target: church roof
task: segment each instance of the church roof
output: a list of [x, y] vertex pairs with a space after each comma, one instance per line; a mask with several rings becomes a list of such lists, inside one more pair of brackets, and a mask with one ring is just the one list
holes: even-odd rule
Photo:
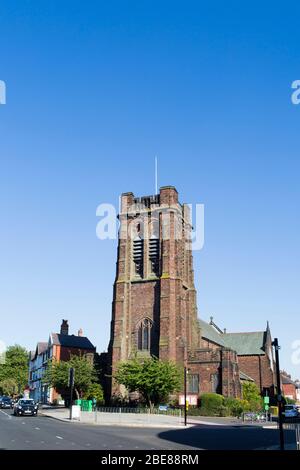
[[222, 347], [229, 348], [237, 352], [238, 355], [265, 355], [264, 347], [266, 339], [266, 331], [253, 332], [233, 333], [221, 333], [212, 325], [206, 322], [199, 318], [198, 322], [201, 329], [201, 336], [206, 339]]
[[223, 340], [224, 335], [222, 335], [216, 331], [216, 330], [213, 326], [208, 323], [207, 323], [201, 319], [199, 319], [198, 322], [199, 326], [201, 329], [201, 336], [218, 345], [222, 346], [226, 346]]
[[233, 333], [224, 333], [222, 336], [225, 346], [237, 352], [238, 355], [264, 355], [265, 334], [264, 330], [259, 332]]

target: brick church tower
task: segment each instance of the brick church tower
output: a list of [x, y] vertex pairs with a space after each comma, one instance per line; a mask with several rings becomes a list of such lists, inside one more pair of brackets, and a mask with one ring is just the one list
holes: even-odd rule
[[[122, 194], [119, 218], [120, 223], [116, 272], [113, 295], [111, 329], [108, 351], [103, 357], [106, 374], [112, 376], [118, 362], [128, 360], [134, 357], [146, 357], [152, 355], [164, 360], [171, 360], [189, 367], [191, 374], [190, 379], [197, 378], [194, 382], [194, 392], [199, 392], [200, 376], [203, 376], [201, 391], [223, 391], [225, 386], [222, 382], [222, 372], [226, 369], [227, 391], [231, 382], [238, 382], [231, 390], [236, 390], [239, 386], [238, 371], [235, 352], [226, 352], [223, 346], [202, 339], [203, 327], [197, 318], [197, 306], [191, 245], [191, 224], [189, 206], [179, 203], [177, 190], [172, 186], [160, 187], [160, 194], [138, 198], [131, 192]], [[106, 386], [108, 399], [120, 393], [122, 389], [112, 379]], [[228, 367], [235, 373], [234, 378]]]
[[117, 267], [112, 309], [111, 338], [109, 346], [109, 356], [113, 371], [120, 360], [127, 360], [136, 355], [153, 355], [157, 357], [183, 363], [187, 356], [187, 352], [200, 345], [197, 323], [197, 313], [191, 245], [190, 241], [191, 225], [188, 207], [179, 203], [177, 190], [171, 186], [160, 188], [159, 195], [136, 198], [133, 193], [126, 193], [121, 195], [121, 212], [119, 216], [120, 224]]

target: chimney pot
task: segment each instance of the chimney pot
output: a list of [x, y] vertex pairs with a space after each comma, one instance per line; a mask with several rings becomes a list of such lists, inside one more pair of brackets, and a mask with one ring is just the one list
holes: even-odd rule
[[79, 337], [83, 337], [83, 331], [81, 327], [78, 331], [78, 335]]

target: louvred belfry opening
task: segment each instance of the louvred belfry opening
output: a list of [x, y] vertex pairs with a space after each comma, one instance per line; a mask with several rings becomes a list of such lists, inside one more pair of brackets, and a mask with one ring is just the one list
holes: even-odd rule
[[143, 277], [143, 240], [139, 237], [137, 237], [133, 242], [133, 258], [135, 270], [135, 274], [141, 277]]

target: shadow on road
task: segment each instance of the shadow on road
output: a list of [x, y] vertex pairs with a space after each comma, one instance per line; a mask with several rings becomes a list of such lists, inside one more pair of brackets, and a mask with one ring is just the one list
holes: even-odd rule
[[[231, 427], [195, 426], [188, 429], [170, 430], [159, 433], [159, 438], [176, 443], [200, 449], [211, 450], [250, 450], [275, 446], [279, 444], [279, 434], [277, 429], [265, 429], [258, 427], [245, 426], [241, 427], [236, 426]], [[295, 435], [294, 431], [285, 431], [286, 444], [295, 442]]]

